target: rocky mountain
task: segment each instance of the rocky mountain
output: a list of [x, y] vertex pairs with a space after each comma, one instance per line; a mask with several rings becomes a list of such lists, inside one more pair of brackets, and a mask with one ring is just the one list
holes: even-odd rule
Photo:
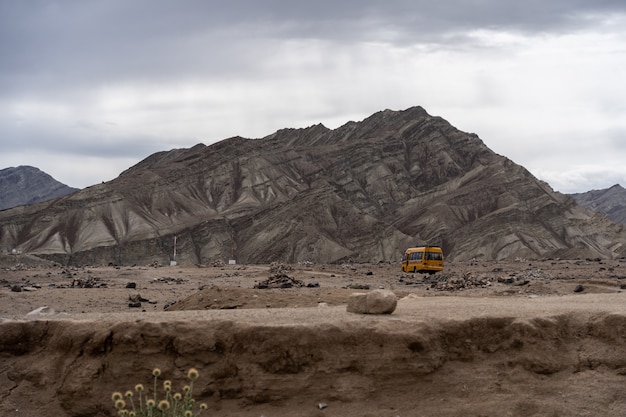
[[50, 203], [20, 207], [0, 212], [0, 247], [4, 250], [14, 249], [72, 264], [170, 262], [177, 241], [177, 262], [203, 264], [218, 260], [234, 259], [239, 263], [295, 262], [398, 261], [405, 247], [428, 244], [441, 246], [449, 259], [466, 260], [474, 258], [495, 259], [553, 257], [614, 257], [623, 254], [626, 237], [622, 226], [576, 204], [571, 197], [560, 194], [505, 157], [495, 154], [476, 135], [459, 131], [442, 118], [432, 116], [419, 106], [402, 111], [383, 110], [360, 122], [349, 122], [333, 131], [320, 124], [303, 129], [282, 129], [262, 139], [229, 138], [210, 146], [203, 145], [153, 154], [111, 182], [95, 185]]
[[0, 170], [0, 210], [49, 200], [67, 195], [78, 191], [78, 189], [70, 187], [57, 181], [46, 173], [32, 166], [18, 166]]
[[617, 223], [626, 224], [626, 189], [617, 184], [607, 189], [589, 191], [584, 193], [570, 194], [578, 204], [605, 215], [610, 219]]

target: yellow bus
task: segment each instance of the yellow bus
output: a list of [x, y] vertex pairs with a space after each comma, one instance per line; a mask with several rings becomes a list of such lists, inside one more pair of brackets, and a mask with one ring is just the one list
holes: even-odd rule
[[439, 271], [442, 271], [444, 266], [444, 255], [440, 247], [427, 246], [421, 247], [408, 248], [402, 258], [402, 272], [426, 272], [432, 274]]

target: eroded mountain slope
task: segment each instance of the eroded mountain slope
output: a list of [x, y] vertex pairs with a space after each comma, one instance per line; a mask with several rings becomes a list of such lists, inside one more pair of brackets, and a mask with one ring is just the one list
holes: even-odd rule
[[72, 263], [136, 263], [156, 260], [169, 263], [177, 236], [177, 262], [206, 263], [216, 260], [234, 259], [244, 263], [280, 261], [336, 262], [351, 259], [358, 261], [396, 261], [405, 247], [422, 244], [441, 245], [448, 256], [455, 259], [566, 256], [620, 256], [624, 234], [621, 227], [576, 205], [571, 198], [554, 192], [522, 167], [488, 149], [476, 135], [461, 132], [442, 119], [428, 115], [424, 109], [417, 107], [402, 111], [381, 111], [360, 122], [350, 122], [332, 131], [319, 124], [305, 129], [284, 129], [262, 139], [230, 138], [210, 146], [203, 145], [154, 154], [113, 180], [47, 204], [18, 208], [0, 213], [0, 239], [3, 248], [16, 249]]

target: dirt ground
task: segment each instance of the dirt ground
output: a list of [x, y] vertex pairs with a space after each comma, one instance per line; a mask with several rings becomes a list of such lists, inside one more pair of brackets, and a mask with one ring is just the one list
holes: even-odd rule
[[[47, 415], [109, 416], [115, 413], [105, 397], [101, 405], [88, 405], [78, 398], [87, 383], [67, 382], [80, 377], [105, 391], [121, 381], [132, 387], [140, 370], [149, 375], [148, 359], [176, 372], [187, 365], [201, 367], [201, 373], [210, 377], [201, 393], [212, 416], [571, 416], [626, 416], [626, 293], [626, 261], [589, 259], [448, 262], [444, 271], [433, 275], [402, 273], [397, 264], [287, 265], [243, 265], [96, 267], [65, 267], [46, 264], [27, 257], [4, 256], [0, 260], [0, 315], [2, 358], [0, 365], [1, 415], [35, 415], [45, 409], [32, 396], [57, 398], [54, 408], [47, 402]], [[381, 288], [392, 290], [399, 299], [397, 311], [387, 316], [364, 316], [345, 313], [349, 294]], [[178, 336], [172, 347], [154, 347], [155, 340], [173, 332]], [[114, 356], [133, 363], [134, 374], [116, 368]], [[85, 348], [88, 339], [105, 349], [88, 357]], [[49, 354], [45, 372], [28, 364]], [[76, 350], [74, 360], [65, 359], [58, 349]], [[46, 385], [56, 372], [64, 373], [63, 381]], [[128, 338], [143, 340], [141, 347], [126, 347]], [[49, 328], [38, 336], [30, 335], [44, 321]], [[203, 337], [191, 335], [188, 329], [202, 329]], [[54, 369], [54, 361], [72, 364]], [[64, 333], [66, 339], [58, 341], [56, 334]], [[58, 342], [63, 348], [46, 348]], [[144, 338], [154, 332], [154, 342]], [[206, 358], [219, 352], [219, 358]]]
[[[497, 296], [508, 297], [532, 297], [537, 296], [619, 292], [626, 288], [626, 260], [554, 260], [503, 262], [494, 261], [448, 262], [444, 271], [433, 275], [425, 274], [403, 273], [398, 265], [386, 264], [298, 265], [240, 265], [196, 266], [72, 267], [34, 265], [26, 259], [5, 257], [0, 274], [0, 318], [19, 319], [38, 308], [45, 306], [59, 314], [92, 313], [108, 313], [175, 310], [308, 307], [323, 303], [330, 305], [346, 304], [350, 294], [357, 291], [377, 288], [393, 290], [399, 298], [411, 294], [424, 297], [458, 295], [465, 297]], [[144, 300], [139, 307], [129, 307], [133, 293]], [[254, 286], [269, 280], [269, 288], [259, 289]], [[276, 274], [288, 277], [284, 282], [276, 278]], [[11, 291], [13, 287], [19, 287], [20, 292]]]

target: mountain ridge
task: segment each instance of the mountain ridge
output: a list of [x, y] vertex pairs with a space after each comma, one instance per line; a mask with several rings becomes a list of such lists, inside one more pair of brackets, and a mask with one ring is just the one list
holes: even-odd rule
[[35, 167], [25, 166], [12, 167], [0, 169], [0, 210], [11, 208], [22, 205], [27, 205], [50, 200], [73, 193], [80, 190], [61, 183], [48, 174]]
[[17, 209], [0, 214], [0, 242], [3, 248], [13, 248], [68, 263], [103, 263], [126, 264], [157, 260], [163, 264], [172, 260], [174, 235], [178, 239], [178, 262], [202, 264], [216, 260], [235, 259], [240, 263], [297, 262], [364, 262], [396, 262], [406, 247], [424, 244], [441, 245], [450, 260], [593, 256], [614, 257], [622, 255], [626, 239], [622, 227], [576, 204], [572, 198], [556, 192], [510, 160], [491, 151], [476, 134], [461, 132], [442, 118], [431, 116], [420, 106], [401, 111], [383, 110], [359, 122], [349, 122], [333, 130], [320, 124], [301, 129], [282, 129], [260, 139], [233, 137], [208, 146], [202, 145], [153, 154], [107, 183], [96, 185], [48, 205]]
[[578, 204], [603, 214], [613, 221], [622, 224], [626, 224], [626, 190], [620, 184], [616, 184], [608, 188], [597, 190], [592, 190], [581, 193], [570, 194]]

